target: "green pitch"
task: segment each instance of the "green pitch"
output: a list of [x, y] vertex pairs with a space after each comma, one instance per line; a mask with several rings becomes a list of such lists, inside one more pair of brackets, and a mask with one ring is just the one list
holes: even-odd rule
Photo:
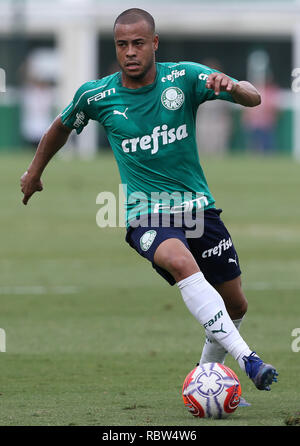
[[156, 426], [247, 425], [284, 425], [286, 418], [300, 410], [298, 391], [300, 384], [299, 370], [300, 352], [292, 351], [293, 329], [299, 327], [300, 245], [299, 166], [288, 159], [258, 158], [227, 158], [223, 160], [204, 160], [203, 165], [211, 189], [219, 207], [223, 208], [223, 219], [228, 226], [238, 251], [243, 272], [243, 281], [249, 303], [249, 310], [240, 332], [266, 361], [275, 365], [279, 372], [279, 382], [273, 385], [271, 392], [258, 391], [230, 357], [227, 362], [240, 377], [243, 393], [252, 406], [238, 409], [228, 420], [217, 421], [194, 419], [184, 407], [181, 395], [182, 381], [199, 359], [204, 339], [204, 332], [187, 310], [176, 287], [171, 287], [153, 271], [151, 266], [124, 243], [124, 228], [100, 229], [96, 224], [96, 196], [103, 191], [118, 191], [119, 178], [113, 159], [108, 155], [100, 157], [95, 161], [63, 160], [58, 157], [49, 165], [44, 177], [45, 190], [32, 198], [27, 207], [22, 206], [19, 179], [32, 156], [1, 156], [1, 240], [0, 327], [6, 331], [6, 353], [0, 353], [0, 425], [81, 425], [116, 426], [143, 425]]

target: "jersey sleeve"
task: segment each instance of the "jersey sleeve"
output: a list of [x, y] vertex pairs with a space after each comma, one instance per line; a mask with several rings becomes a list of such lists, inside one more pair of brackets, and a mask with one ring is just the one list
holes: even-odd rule
[[[204, 65], [195, 63], [188, 63], [188, 67], [187, 70], [189, 74], [189, 80], [191, 84], [192, 93], [197, 106], [206, 101], [209, 101], [217, 99], [223, 100], [235, 103], [235, 102], [230, 92], [222, 91], [217, 95], [215, 95], [214, 90], [206, 88], [206, 82], [209, 74], [220, 71], [216, 70]], [[233, 82], [239, 82], [234, 77], [228, 76]]]
[[71, 129], [75, 129], [79, 135], [87, 124], [90, 118], [88, 114], [87, 108], [87, 104], [85, 96], [89, 86], [89, 83], [85, 83], [77, 90], [71, 103], [64, 109], [60, 115], [62, 121], [64, 125], [65, 125]]

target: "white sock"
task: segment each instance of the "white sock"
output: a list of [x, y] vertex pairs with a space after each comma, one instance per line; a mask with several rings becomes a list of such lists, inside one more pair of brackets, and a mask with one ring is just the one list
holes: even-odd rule
[[219, 293], [213, 288], [205, 278], [202, 272], [197, 272], [177, 283], [182, 295], [182, 297], [187, 307], [192, 314], [204, 327], [210, 336], [216, 341], [237, 360], [241, 368], [245, 371], [243, 356], [249, 356], [252, 352], [237, 330], [227, 311], [223, 300]]
[[[206, 336], [205, 343], [203, 348], [201, 357], [199, 363], [200, 365], [211, 362], [217, 362], [222, 364], [225, 362], [225, 358], [227, 354], [227, 352], [222, 345], [217, 342], [210, 334], [206, 329]], [[243, 318], [237, 319], [232, 321], [238, 331], [239, 329]]]

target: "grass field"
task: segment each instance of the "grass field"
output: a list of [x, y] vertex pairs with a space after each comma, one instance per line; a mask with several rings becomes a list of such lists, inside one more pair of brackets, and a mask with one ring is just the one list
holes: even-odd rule
[[171, 287], [153, 271], [151, 265], [136, 254], [124, 241], [124, 228], [99, 228], [96, 224], [96, 197], [100, 191], [117, 191], [120, 180], [113, 159], [108, 155], [89, 161], [54, 159], [44, 174], [44, 192], [35, 195], [26, 208], [21, 202], [19, 179], [31, 159], [31, 154], [1, 157], [1, 241], [0, 326], [6, 331], [6, 353], [0, 354], [0, 426], [71, 426], [75, 425], [118, 426], [282, 426], [287, 416], [300, 410], [299, 394], [300, 382], [300, 352], [292, 352], [292, 330], [300, 325], [300, 205], [299, 190], [300, 166], [285, 158], [230, 157], [223, 160], [205, 159], [203, 165], [209, 184], [238, 250], [249, 307], [241, 332], [248, 344], [279, 370], [279, 382], [273, 385], [271, 392], [259, 392], [229, 356], [226, 363], [234, 369], [240, 378], [244, 396], [253, 406], [239, 409], [228, 420], [201, 420], [193, 418], [183, 405], [181, 389], [184, 378], [199, 359], [204, 339], [204, 332], [185, 307], [177, 287]]

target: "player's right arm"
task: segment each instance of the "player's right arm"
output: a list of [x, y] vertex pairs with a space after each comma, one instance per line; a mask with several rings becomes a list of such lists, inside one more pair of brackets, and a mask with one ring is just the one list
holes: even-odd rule
[[75, 94], [72, 101], [54, 121], [42, 137], [40, 141], [34, 157], [26, 172], [22, 176], [20, 181], [21, 185], [21, 189], [24, 195], [22, 204], [27, 205], [29, 199], [34, 193], [43, 189], [43, 185], [41, 180], [41, 176], [48, 163], [60, 148], [62, 148], [67, 141], [70, 134], [73, 129], [79, 134], [87, 124], [89, 120], [89, 116], [86, 110], [86, 95], [89, 91], [89, 88], [94, 86], [93, 82], [87, 82], [80, 87]]
[[34, 193], [43, 189], [41, 178], [41, 176], [47, 164], [55, 154], [66, 142], [72, 130], [63, 124], [60, 116], [58, 116], [46, 132], [41, 139], [33, 159], [27, 170], [22, 176], [20, 181], [21, 185], [21, 189], [24, 195], [22, 204], [27, 205], [29, 199]]

